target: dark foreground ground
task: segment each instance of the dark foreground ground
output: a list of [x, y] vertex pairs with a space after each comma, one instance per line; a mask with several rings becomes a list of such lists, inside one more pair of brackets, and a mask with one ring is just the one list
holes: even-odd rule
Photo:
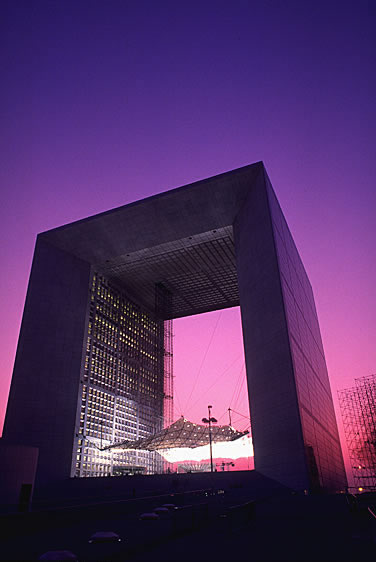
[[[0, 560], [38, 560], [46, 551], [68, 550], [75, 554], [78, 561], [188, 561], [303, 560], [343, 560], [359, 561], [376, 559], [376, 522], [368, 508], [376, 503], [374, 496], [364, 494], [356, 498], [342, 494], [330, 496], [307, 496], [294, 494], [286, 489], [272, 489], [269, 494], [264, 482], [258, 481], [255, 475], [253, 486], [220, 488], [216, 486], [170, 494], [152, 495], [76, 506], [40, 509], [31, 513], [4, 515], [0, 518], [2, 538]], [[89, 542], [90, 537], [97, 531], [112, 531], [118, 534], [122, 541], [102, 543]], [[166, 503], [173, 504], [177, 507], [162, 513], [157, 520], [140, 520], [141, 513], [150, 512]]]

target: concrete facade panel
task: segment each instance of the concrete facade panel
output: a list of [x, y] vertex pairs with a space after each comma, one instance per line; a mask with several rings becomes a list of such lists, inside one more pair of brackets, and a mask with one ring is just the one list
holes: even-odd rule
[[255, 468], [267, 476], [277, 478], [286, 485], [303, 489], [310, 488], [305, 463], [305, 457], [290, 349], [288, 331], [284, 309], [281, 284], [264, 175], [261, 173], [250, 189], [247, 200], [237, 216], [234, 225], [234, 233], [237, 261], [238, 279], [248, 386], [253, 442], [255, 454]]
[[90, 264], [52, 246], [42, 240], [38, 240], [35, 251], [18, 346], [3, 435], [10, 442], [39, 448], [39, 462], [38, 479], [42, 481], [51, 479], [69, 477], [77, 403], [79, 388], [88, 301], [88, 291], [90, 272]]
[[[268, 177], [265, 172], [266, 187], [271, 213], [272, 225], [276, 246], [277, 257], [280, 271], [283, 299], [289, 334], [289, 344], [293, 361], [294, 378], [298, 399], [300, 418], [305, 420], [302, 426], [302, 433], [311, 488], [330, 490], [342, 489], [347, 485], [347, 481], [342, 456], [326, 364], [312, 289], [302, 262]], [[306, 421], [311, 418], [311, 425]]]

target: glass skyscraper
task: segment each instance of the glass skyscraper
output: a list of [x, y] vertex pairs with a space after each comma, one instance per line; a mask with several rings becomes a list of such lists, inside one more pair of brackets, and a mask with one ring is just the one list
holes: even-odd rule
[[156, 473], [163, 470], [162, 458], [156, 453], [141, 451], [114, 452], [102, 449], [107, 445], [127, 439], [134, 440], [155, 434], [163, 428], [164, 375], [159, 346], [161, 342], [160, 334], [164, 323], [153, 318], [125, 296], [123, 292], [98, 273], [94, 273], [91, 287], [85, 358], [82, 375], [83, 379], [81, 399], [78, 404], [78, 414], [72, 472], [76, 476], [104, 476], [129, 472]]

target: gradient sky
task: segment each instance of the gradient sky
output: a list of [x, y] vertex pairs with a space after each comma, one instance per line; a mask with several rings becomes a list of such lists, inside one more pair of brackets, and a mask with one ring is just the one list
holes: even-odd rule
[[[355, 378], [376, 372], [375, 240], [376, 176], [375, 134], [376, 2], [358, 1], [200, 1], [53, 1], [13, 0], [1, 3], [1, 169], [1, 289], [0, 420], [5, 410], [36, 233], [154, 194], [260, 160], [264, 162], [313, 286], [335, 402], [337, 389], [352, 386]], [[230, 404], [242, 414], [248, 415], [243, 383], [241, 329], [238, 309], [175, 321], [176, 413], [200, 420], [208, 403], [213, 404], [213, 415], [222, 416]]]

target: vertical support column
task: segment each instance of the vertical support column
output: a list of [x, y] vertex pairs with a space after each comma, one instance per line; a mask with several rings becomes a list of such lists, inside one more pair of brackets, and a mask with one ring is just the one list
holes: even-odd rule
[[164, 321], [164, 370], [165, 374], [164, 395], [164, 414], [165, 428], [172, 424], [173, 420], [173, 331], [173, 322], [171, 318]]
[[11, 443], [37, 447], [39, 452], [37, 484], [70, 477], [77, 404], [81, 386], [80, 378], [86, 334], [86, 322], [90, 276], [90, 264], [49, 244], [39, 237], [36, 245], [17, 351], [4, 429], [4, 438]]
[[163, 371], [163, 426], [167, 427], [172, 424], [173, 416], [173, 344], [172, 321], [171, 317], [172, 313], [172, 294], [162, 283], [158, 283], [155, 288], [156, 294], [155, 308], [157, 317], [160, 322], [160, 352], [163, 353], [161, 364]]
[[271, 220], [269, 205], [263, 171], [263, 169], [253, 184], [248, 196], [233, 225], [238, 273], [238, 279], [249, 397], [256, 470], [263, 474], [297, 490], [309, 488], [309, 483], [293, 368], [277, 258]]

